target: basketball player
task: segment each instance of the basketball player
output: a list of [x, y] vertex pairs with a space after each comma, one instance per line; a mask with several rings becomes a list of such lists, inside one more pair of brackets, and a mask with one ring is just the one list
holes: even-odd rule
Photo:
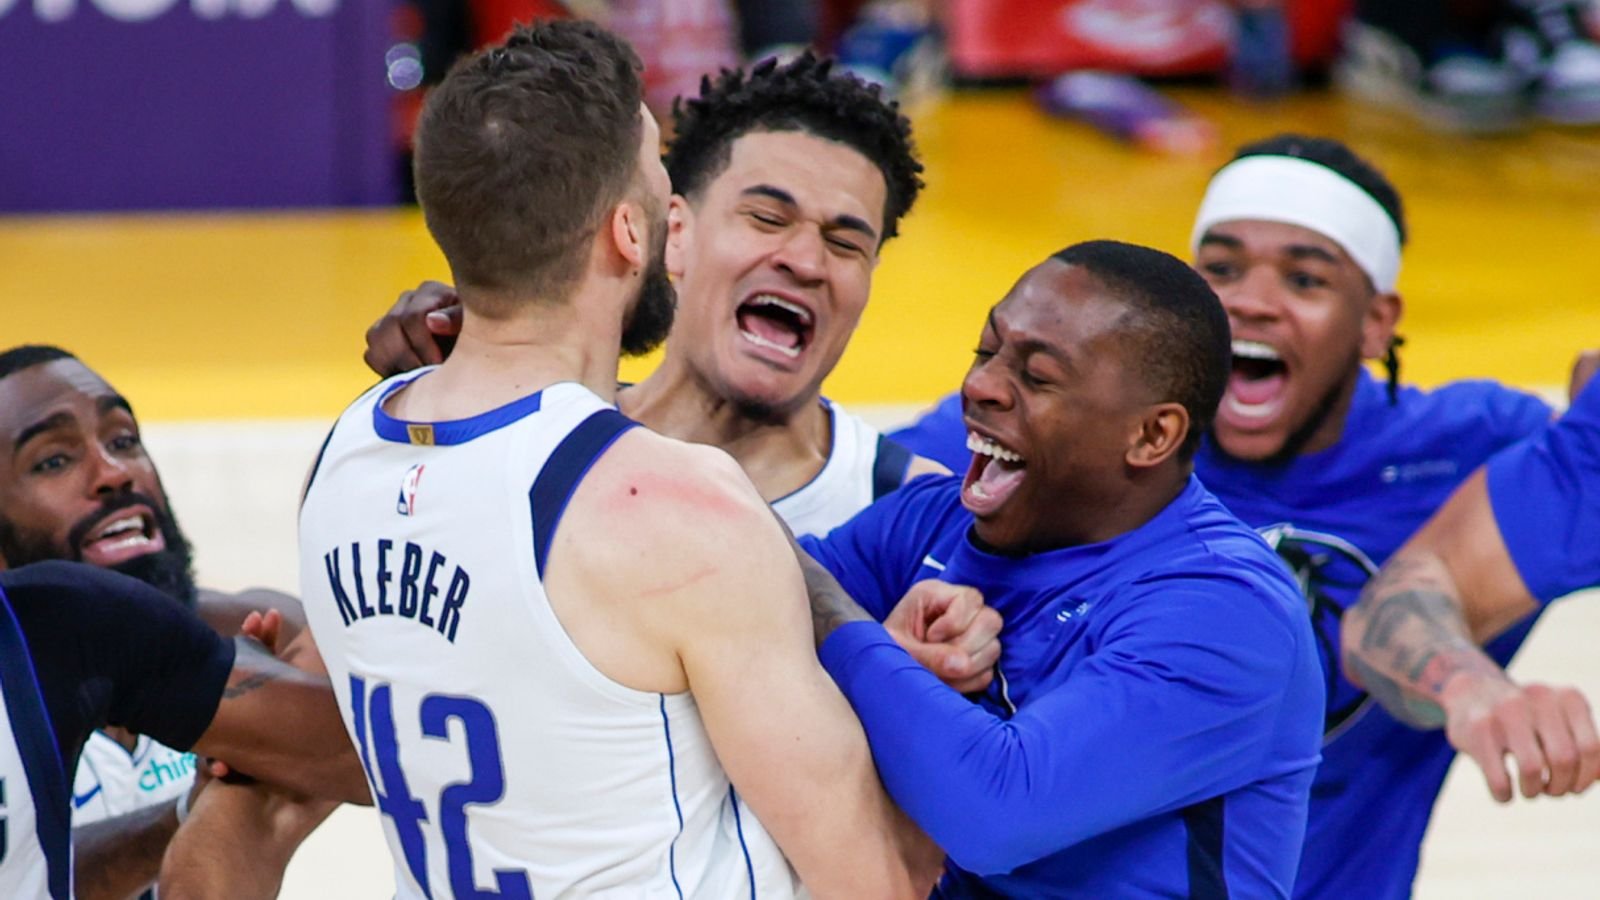
[[[669, 268], [676, 274], [680, 306], [662, 364], [648, 379], [617, 394], [622, 412], [663, 435], [719, 447], [734, 457], [795, 534], [823, 534], [908, 478], [945, 469], [910, 454], [819, 393], [821, 384], [837, 363], [864, 310], [882, 244], [895, 235], [922, 186], [907, 119], [873, 87], [808, 54], [783, 64], [769, 60], [747, 72], [727, 72], [675, 109], [676, 132], [665, 159], [676, 192], [669, 211]], [[454, 298], [447, 286], [429, 283], [406, 295], [368, 333], [367, 363], [383, 375], [438, 362], [456, 326]]]
[[1457, 491], [1432, 520], [1400, 549], [1371, 583], [1344, 621], [1344, 660], [1351, 678], [1362, 684], [1398, 718], [1420, 728], [1441, 727], [1453, 746], [1469, 754], [1483, 771], [1495, 799], [1508, 803], [1514, 791], [1504, 758], [1514, 756], [1516, 783], [1524, 797], [1582, 792], [1600, 776], [1600, 742], [1589, 705], [1575, 689], [1512, 683], [1498, 660], [1477, 646], [1560, 596], [1600, 584], [1600, 384], [1590, 380], [1561, 419], [1548, 430], [1495, 456]]
[[[1339, 673], [1340, 620], [1370, 576], [1444, 501], [1466, 475], [1497, 451], [1546, 426], [1550, 409], [1536, 397], [1486, 381], [1457, 382], [1426, 393], [1399, 383], [1395, 331], [1402, 308], [1396, 282], [1406, 229], [1399, 194], [1381, 173], [1337, 141], [1289, 134], [1244, 147], [1211, 181], [1191, 235], [1196, 267], [1215, 289], [1228, 313], [1233, 334], [1231, 377], [1214, 424], [1195, 461], [1198, 477], [1241, 519], [1261, 532], [1296, 572], [1312, 614], [1326, 675], [1326, 736], [1307, 826], [1307, 850], [1293, 888], [1297, 897], [1409, 897], [1424, 832], [1454, 752], [1440, 733], [1421, 733], [1392, 718]], [[929, 419], [894, 436], [924, 455], [947, 461], [963, 436], [948, 400]], [[1526, 637], [1531, 618], [1490, 645], [1493, 658], [1506, 662]], [[1387, 362], [1387, 384], [1367, 374], [1363, 358]]]
[[[277, 592], [256, 590], [233, 596], [196, 588], [190, 572], [190, 547], [172, 512], [155, 465], [145, 451], [131, 406], [117, 391], [68, 352], [55, 347], [26, 345], [0, 351], [0, 570], [48, 559], [83, 561], [132, 575], [196, 611], [224, 636], [233, 636], [250, 609], [275, 608], [289, 612], [292, 632], [299, 624], [298, 603]], [[112, 727], [90, 733], [72, 784], [76, 892], [80, 900], [129, 897], [155, 881], [164, 847], [178, 825], [178, 812], [194, 782], [195, 757], [133, 733]]]
[[[800, 542], [866, 609], [814, 588], [819, 655], [862, 719], [889, 794], [950, 854], [939, 897], [1286, 896], [1294, 877], [1320, 737], [1322, 703], [1316, 643], [1295, 584], [1266, 544], [1210, 495], [1192, 473], [1191, 458], [1229, 377], [1229, 322], [1211, 289], [1183, 262], [1157, 251], [1102, 240], [1070, 247], [1029, 271], [991, 312], [962, 391], [973, 454], [965, 477], [919, 478], [823, 538]], [[908, 657], [874, 622], [907, 586], [925, 576], [975, 586], [1005, 617], [998, 677], [976, 704], [946, 688]]]
[[254, 641], [224, 639], [171, 598], [132, 578], [77, 563], [42, 562], [0, 573], [0, 808], [0, 896], [22, 900], [69, 900], [74, 894], [68, 824], [72, 807], [67, 779], [91, 730], [113, 724], [171, 746], [225, 758], [235, 767], [293, 790], [357, 803], [368, 795], [358, 761], [341, 727], [328, 681], [299, 672], [265, 654]]
[[778, 523], [727, 455], [637, 429], [613, 407], [619, 351], [642, 353], [667, 335], [674, 303], [664, 264], [669, 187], [655, 123], [641, 104], [637, 57], [618, 39], [590, 23], [548, 22], [517, 30], [505, 44], [463, 62], [431, 93], [417, 132], [416, 176], [423, 213], [459, 287], [465, 319], [453, 354], [437, 368], [389, 379], [358, 400], [338, 421], [310, 478], [301, 518], [302, 584], [308, 622], [335, 683], [351, 736], [368, 765], [403, 896], [695, 895], [794, 895], [802, 880], [814, 896], [917, 896], [933, 881], [923, 862], [937, 853], [883, 795], [858, 723], [818, 665], [806, 635], [803, 583]]

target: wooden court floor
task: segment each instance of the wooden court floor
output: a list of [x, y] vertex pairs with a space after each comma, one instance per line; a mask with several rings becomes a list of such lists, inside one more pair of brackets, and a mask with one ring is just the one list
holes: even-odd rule
[[[294, 511], [296, 489], [327, 421], [371, 380], [359, 362], [364, 328], [405, 286], [448, 275], [414, 211], [0, 218], [0, 345], [54, 341], [74, 350], [127, 394], [149, 426], [148, 440], [197, 552], [202, 582], [225, 589], [259, 584], [295, 590]], [[1388, 172], [1406, 199], [1412, 237], [1402, 274], [1406, 377], [1427, 385], [1459, 377], [1489, 377], [1546, 391], [1564, 384], [1571, 357], [1581, 348], [1600, 345], [1600, 132], [1537, 131], [1508, 139], [1472, 140], [1432, 135], [1397, 117], [1314, 93], [1271, 105], [1241, 106], [1214, 90], [1184, 89], [1173, 94], [1218, 124], [1225, 147], [1288, 130], [1327, 133], [1349, 141]], [[1172, 160], [1136, 152], [1078, 125], [1046, 119], [1015, 91], [955, 95], [915, 111], [929, 188], [884, 256], [863, 326], [827, 389], [832, 396], [888, 422], [957, 385], [986, 310], [1024, 269], [1070, 242], [1103, 236], [1146, 243], [1183, 255], [1191, 217], [1207, 178], [1227, 154]], [[1426, 846], [1418, 897], [1600, 898], [1600, 797], [1494, 807], [1473, 769], [1453, 771]], [[285, 898], [380, 898], [393, 892], [388, 863], [372, 811], [344, 810], [314, 838], [290, 870]], [[1600, 699], [1600, 598], [1579, 598], [1552, 611], [1518, 661], [1520, 675], [1579, 684]], [[624, 373], [638, 378], [651, 363], [646, 359]]]

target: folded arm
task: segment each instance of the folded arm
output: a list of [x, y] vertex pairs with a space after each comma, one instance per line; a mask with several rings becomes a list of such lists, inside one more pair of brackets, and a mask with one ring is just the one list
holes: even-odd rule
[[[820, 636], [827, 630], [820, 656], [863, 722], [889, 793], [961, 867], [981, 875], [1007, 872], [1094, 836], [1153, 815], [1204, 800], [1244, 783], [1261, 757], [1264, 729], [1277, 717], [1285, 674], [1280, 660], [1248, 649], [1219, 664], [1219, 654], [1203, 644], [1140, 636], [1135, 628], [1104, 646], [1061, 685], [1030, 701], [1011, 719], [1000, 718], [954, 692], [906, 654], [885, 631], [842, 609], [849, 601], [814, 590], [827, 574], [808, 570]], [[1184, 675], [1193, 671], [1208, 672], [1205, 684]]]

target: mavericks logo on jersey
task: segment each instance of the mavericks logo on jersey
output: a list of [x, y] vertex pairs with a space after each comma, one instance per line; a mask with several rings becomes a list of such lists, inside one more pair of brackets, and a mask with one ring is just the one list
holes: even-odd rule
[[1314, 610], [1321, 606], [1332, 605], [1342, 612], [1343, 606], [1334, 602], [1328, 593], [1329, 588], [1340, 586], [1359, 591], [1360, 587], [1378, 571], [1378, 567], [1359, 547], [1335, 535], [1301, 529], [1287, 523], [1280, 523], [1257, 530], [1269, 545], [1289, 567], [1310, 607]]

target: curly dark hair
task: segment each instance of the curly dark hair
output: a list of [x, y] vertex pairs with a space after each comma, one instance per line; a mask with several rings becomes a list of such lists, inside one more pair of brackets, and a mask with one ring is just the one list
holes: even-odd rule
[[923, 185], [909, 122], [894, 101], [883, 98], [881, 88], [844, 72], [835, 72], [832, 59], [819, 58], [809, 51], [785, 63], [771, 58], [746, 71], [724, 69], [716, 79], [704, 77], [698, 98], [679, 98], [672, 106], [676, 132], [664, 160], [676, 192], [692, 198], [728, 166], [733, 141], [750, 132], [799, 131], [848, 145], [873, 162], [883, 174], [887, 188], [884, 215], [884, 241], [896, 235], [898, 220], [908, 213]]

